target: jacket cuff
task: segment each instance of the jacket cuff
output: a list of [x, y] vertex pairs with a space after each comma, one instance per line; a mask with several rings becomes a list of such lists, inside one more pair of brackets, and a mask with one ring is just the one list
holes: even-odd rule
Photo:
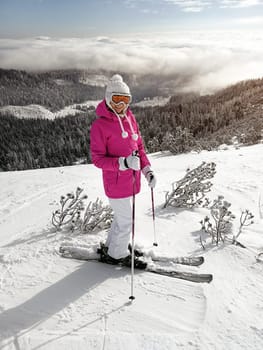
[[150, 166], [148, 165], [146, 166], [142, 169], [142, 172], [145, 177], [146, 176], [148, 172], [152, 172], [152, 170]]
[[129, 168], [125, 166], [125, 157], [119, 157], [118, 162], [119, 160], [119, 170], [124, 171], [128, 169]]

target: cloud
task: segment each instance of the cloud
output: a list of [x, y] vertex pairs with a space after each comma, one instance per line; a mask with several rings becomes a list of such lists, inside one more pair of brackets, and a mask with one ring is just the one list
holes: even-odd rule
[[235, 19], [234, 22], [238, 24], [245, 25], [262, 25], [263, 23], [263, 16], [255, 16], [253, 17], [246, 17]]
[[30, 70], [66, 69], [73, 68], [96, 70], [103, 69], [108, 71], [123, 72], [138, 74], [155, 74], [161, 76], [169, 87], [173, 86], [176, 91], [186, 91], [197, 90], [203, 92], [209, 92], [241, 80], [253, 78], [262, 77], [263, 73], [262, 59], [263, 55], [263, 38], [262, 33], [258, 32], [248, 34], [244, 32], [187, 32], [163, 33], [162, 35], [136, 36], [136, 38], [113, 38], [109, 37], [87, 38], [71, 38], [57, 39], [45, 37], [23, 40], [0, 39], [0, 60], [2, 68], [12, 68]]
[[263, 4], [263, 1], [261, 0], [221, 0], [221, 6], [219, 7], [226, 8], [241, 8], [250, 7], [254, 6], [261, 5]]
[[[182, 11], [187, 12], [198, 12], [202, 11], [205, 7], [210, 6], [213, 4], [213, 0], [159, 0], [160, 5], [164, 2], [169, 3], [173, 5], [175, 5], [182, 9]], [[126, 7], [132, 8], [136, 8], [140, 9], [141, 6], [145, 6], [153, 4], [155, 0], [124, 0], [123, 2]], [[150, 13], [150, 9], [148, 9], [149, 11]], [[155, 4], [156, 6], [156, 1]]]
[[[218, 1], [212, 0], [158, 0], [159, 4], [165, 3], [177, 6], [184, 12], [200, 12], [208, 8], [245, 8], [254, 6], [263, 5], [263, 0], [216, 0]], [[147, 6], [151, 5], [155, 2], [155, 6], [157, 0], [123, 0], [124, 5], [129, 8], [137, 8], [139, 11], [143, 7], [143, 11], [151, 13], [151, 10]]]
[[254, 6], [261, 5], [263, 4], [263, 0], [218, 0], [216, 4], [215, 1], [209, 0], [162, 0], [164, 1], [178, 6], [185, 12], [200, 12], [209, 7], [216, 7], [218, 6], [222, 8], [233, 8], [250, 7]]
[[199, 12], [201, 11], [212, 4], [212, 1], [202, 0], [163, 0], [165, 1], [172, 4], [179, 6], [183, 11], [188, 12]]

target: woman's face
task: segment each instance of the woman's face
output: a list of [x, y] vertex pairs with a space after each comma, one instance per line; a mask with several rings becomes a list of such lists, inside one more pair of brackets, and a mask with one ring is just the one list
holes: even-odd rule
[[112, 103], [114, 102], [110, 102], [111, 108], [118, 114], [124, 114], [128, 106], [128, 104], [127, 106], [124, 102], [117, 104]]
[[131, 96], [127, 95], [115, 95], [117, 94], [113, 95], [112, 96], [110, 104], [112, 109], [118, 114], [124, 114], [128, 107], [131, 100]]

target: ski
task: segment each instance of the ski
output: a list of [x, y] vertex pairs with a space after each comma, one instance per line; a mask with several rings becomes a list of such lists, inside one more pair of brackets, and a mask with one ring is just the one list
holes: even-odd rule
[[[158, 266], [158, 261], [153, 261], [149, 264], [144, 260], [144, 256], [137, 259], [137, 266], [135, 266], [135, 269], [143, 270], [147, 272], [153, 273], [169, 277], [176, 278], [198, 283], [210, 283], [214, 277], [210, 274], [202, 274], [191, 272], [186, 272], [178, 271], [170, 267], [166, 268], [163, 266]], [[80, 248], [75, 246], [65, 245], [59, 247], [59, 252], [62, 257], [69, 258], [98, 262], [106, 264], [106, 263], [100, 260], [100, 255], [97, 253], [89, 251], [89, 256], [87, 253], [87, 248]], [[120, 264], [114, 266], [128, 267], [130, 266]]]
[[[135, 256], [140, 257], [150, 257], [152, 261], [159, 262], [164, 262], [177, 264], [193, 266], [199, 266], [203, 264], [204, 262], [204, 258], [203, 256], [191, 257], [184, 257], [186, 256], [179, 257], [175, 257], [165, 256], [159, 255], [152, 251], [147, 252], [143, 250], [139, 249], [135, 249]], [[131, 247], [129, 244], [129, 249], [131, 253]]]
[[[135, 256], [138, 257], [150, 258], [152, 261], [156, 262], [171, 263], [183, 265], [195, 266], [199, 266], [204, 263], [204, 256], [190, 257], [186, 257], [184, 256], [180, 257], [176, 257], [162, 256], [152, 252], [146, 252], [142, 250], [137, 250], [136, 248], [135, 252]], [[74, 254], [76, 259], [84, 260], [99, 259], [99, 255], [97, 252], [97, 245], [93, 246], [82, 244], [84, 245], [73, 245], [69, 243], [66, 243], [61, 245], [62, 248], [67, 248], [71, 250], [72, 254]]]
[[[164, 262], [177, 264], [193, 266], [199, 266], [204, 263], [204, 257], [200, 256], [196, 257], [183, 257], [185, 256], [179, 257], [160, 256], [155, 254], [153, 255], [149, 255], [149, 257], [153, 260], [151, 261], [160, 262]], [[144, 253], [143, 255], [144, 257], [148, 257], [148, 254]]]
[[146, 271], [153, 273], [170, 277], [175, 278], [186, 280], [197, 283], [210, 283], [213, 279], [213, 275], [211, 274], [203, 274], [188, 272], [184, 272], [173, 270], [168, 270], [162, 267], [150, 267], [146, 266]]

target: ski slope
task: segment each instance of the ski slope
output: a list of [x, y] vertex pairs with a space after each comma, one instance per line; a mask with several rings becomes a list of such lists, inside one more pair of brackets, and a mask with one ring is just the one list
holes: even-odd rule
[[[106, 231], [79, 236], [65, 232], [54, 232], [51, 223], [51, 215], [59, 206], [60, 196], [75, 190], [77, 186], [81, 187], [92, 201], [99, 197], [107, 204], [103, 191], [100, 170], [91, 165], [87, 165], [0, 173], [0, 350], [67, 349], [104, 350], [174, 350], [178, 349], [195, 350], [248, 349], [259, 350], [263, 349], [263, 264], [255, 260], [256, 253], [263, 250], [263, 237], [262, 220], [260, 216], [259, 197], [263, 192], [263, 144], [253, 146], [209, 152], [192, 153], [175, 156], [160, 153], [149, 155], [158, 180], [155, 191], [157, 247], [153, 247], [153, 226], [151, 212], [151, 193], [144, 179], [141, 193], [136, 198], [136, 243], [161, 254], [177, 256], [184, 255], [204, 255], [205, 263], [199, 267], [180, 266], [183, 271], [191, 270], [202, 273], [213, 273], [215, 279], [209, 284], [198, 284], [140, 271], [136, 271], [134, 282], [135, 301], [130, 302], [130, 270], [97, 263], [60, 258], [58, 251], [61, 242], [96, 243], [105, 238]], [[188, 167], [194, 168], [203, 161], [216, 163], [217, 171], [209, 197], [213, 200], [220, 194], [232, 204], [231, 209], [237, 217], [234, 227], [235, 232], [239, 226], [238, 219], [242, 209], [250, 209], [255, 216], [254, 224], [245, 228], [239, 240], [249, 248], [245, 249], [231, 245], [215, 247], [202, 251], [199, 241], [200, 220], [210, 213], [204, 208], [189, 210], [168, 208], [162, 210], [166, 191], [171, 190], [171, 183], [183, 177]]]

